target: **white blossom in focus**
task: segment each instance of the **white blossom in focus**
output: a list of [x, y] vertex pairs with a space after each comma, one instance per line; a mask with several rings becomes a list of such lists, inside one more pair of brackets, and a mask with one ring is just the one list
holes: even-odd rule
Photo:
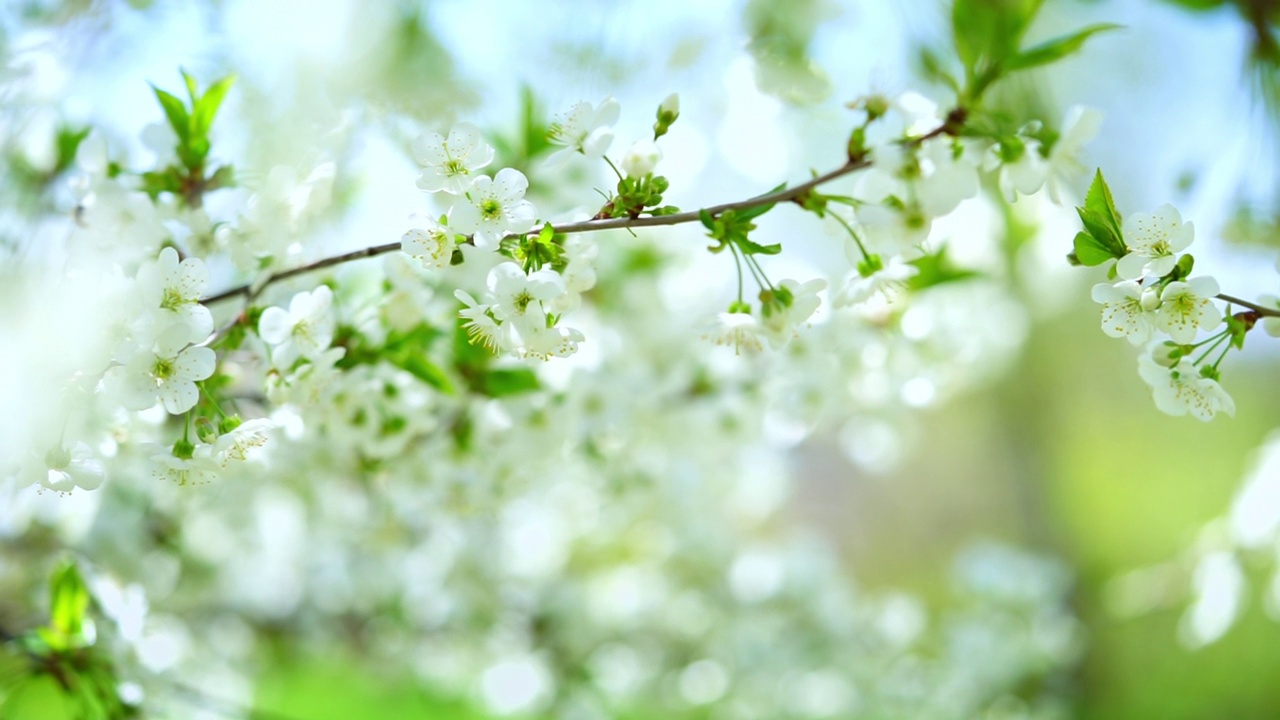
[[1139, 355], [1139, 375], [1152, 388], [1154, 402], [1160, 411], [1173, 416], [1181, 416], [1189, 413], [1201, 421], [1210, 421], [1219, 411], [1234, 416], [1235, 408], [1233, 400], [1217, 381], [1204, 377], [1193, 367], [1181, 362], [1170, 369], [1156, 362], [1150, 352]]
[[424, 167], [416, 186], [427, 192], [443, 191], [455, 195], [464, 194], [471, 183], [473, 173], [491, 163], [494, 157], [494, 149], [483, 141], [480, 129], [473, 124], [464, 122], [454, 126], [446, 138], [435, 132], [424, 134], [414, 143], [414, 156]]
[[420, 261], [425, 267], [439, 269], [446, 267], [450, 264], [455, 246], [454, 234], [446, 227], [425, 216], [416, 218], [418, 225], [406, 231], [402, 237], [401, 246], [402, 251]]
[[332, 308], [333, 294], [329, 287], [323, 285], [310, 292], [301, 292], [293, 296], [287, 311], [275, 306], [266, 309], [259, 318], [258, 332], [263, 341], [272, 346], [272, 362], [278, 369], [287, 370], [300, 358], [313, 360], [332, 343], [335, 322]]
[[1139, 279], [1143, 274], [1159, 277], [1169, 274], [1178, 261], [1177, 254], [1187, 248], [1195, 237], [1193, 223], [1183, 223], [1177, 210], [1168, 203], [1157, 208], [1152, 214], [1135, 213], [1126, 218], [1124, 228], [1125, 242], [1130, 252], [1120, 259], [1116, 266], [1118, 274], [1125, 279]]
[[449, 217], [451, 227], [464, 234], [472, 234], [476, 247], [483, 249], [495, 249], [506, 234], [527, 232], [535, 225], [536, 211], [532, 203], [523, 198], [529, 183], [521, 171], [505, 167], [492, 178], [486, 175], [477, 176], [466, 193], [466, 201], [457, 203], [453, 208]]
[[558, 114], [548, 129], [547, 139], [552, 144], [564, 146], [563, 150], [557, 152], [547, 159], [547, 166], [555, 166], [566, 161], [577, 152], [592, 158], [602, 157], [611, 144], [614, 136], [613, 125], [617, 122], [620, 112], [620, 105], [611, 97], [606, 97], [596, 107], [587, 102], [578, 102], [566, 113]]
[[158, 309], [168, 321], [165, 325], [177, 323], [189, 329], [189, 339], [193, 341], [202, 340], [213, 331], [213, 321], [210, 311], [198, 302], [208, 285], [209, 273], [204, 263], [197, 258], [187, 258], [179, 262], [177, 251], [171, 247], [165, 247], [160, 253], [156, 262], [143, 265], [139, 270], [137, 288], [149, 307]]
[[1222, 321], [1222, 311], [1211, 301], [1219, 292], [1218, 283], [1212, 277], [1204, 276], [1187, 280], [1171, 282], [1161, 291], [1159, 308], [1156, 312], [1156, 327], [1169, 334], [1174, 341], [1180, 344], [1193, 343], [1198, 329], [1211, 330]]
[[210, 348], [190, 346], [187, 327], [174, 325], [162, 331], [155, 339], [138, 348], [120, 365], [111, 369], [109, 376], [120, 393], [120, 401], [129, 410], [143, 410], [153, 406], [158, 398], [170, 414], [182, 414], [194, 407], [200, 396], [195, 383], [211, 376], [216, 368], [216, 354]]
[[1101, 315], [1101, 327], [1104, 333], [1112, 337], [1125, 337], [1134, 345], [1141, 345], [1149, 340], [1156, 323], [1155, 311], [1160, 305], [1159, 293], [1154, 288], [1143, 288], [1138, 281], [1128, 280], [1116, 284], [1102, 283], [1094, 286], [1090, 295], [1094, 301], [1102, 304]]

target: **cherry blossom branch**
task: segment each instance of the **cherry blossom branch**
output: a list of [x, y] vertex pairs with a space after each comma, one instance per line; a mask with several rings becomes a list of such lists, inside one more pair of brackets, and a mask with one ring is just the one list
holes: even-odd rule
[[[821, 185], [871, 165], [869, 160], [860, 159], [850, 161], [840, 167], [792, 187], [739, 201], [712, 206], [702, 210], [677, 213], [669, 215], [597, 219], [551, 225], [556, 234], [583, 233], [614, 229], [668, 226], [700, 221], [702, 211], [717, 216], [727, 211], [737, 211], [765, 205], [795, 200]], [[265, 287], [296, 276], [357, 260], [374, 257], [399, 250], [402, 245], [399, 241], [373, 246], [323, 259], [273, 274], [256, 286], [249, 284], [234, 287], [201, 299], [205, 305], [238, 296], [254, 297]], [[505, 237], [516, 238], [538, 232], [541, 228], [537, 228], [527, 233], [511, 233]], [[916, 140], [916, 142], [943, 132], [940, 128]]]
[[[599, 219], [551, 225], [556, 234], [593, 232], [611, 229], [626, 229], [675, 225], [701, 221], [702, 212], [715, 217], [727, 211], [738, 211], [781, 202], [798, 201], [813, 189], [851, 173], [871, 166], [871, 161], [860, 155], [850, 157], [844, 165], [792, 187], [742, 200], [704, 208], [700, 210], [659, 216], [630, 217]], [[201, 299], [201, 303], [208, 304], [243, 295], [251, 300], [266, 287], [289, 278], [353, 261], [378, 256], [401, 249], [400, 241], [373, 246], [323, 259], [273, 274], [260, 283], [237, 286]], [[968, 116], [968, 111], [961, 106], [950, 111], [941, 125], [927, 133], [904, 141], [907, 145], [918, 145], [926, 140], [946, 134], [957, 135]], [[518, 238], [541, 231], [539, 227], [525, 233], [509, 233], [505, 238]]]
[[1216, 297], [1229, 303], [1241, 306], [1259, 314], [1265, 317], [1280, 317], [1280, 309], [1261, 306], [1226, 294], [1220, 293]]

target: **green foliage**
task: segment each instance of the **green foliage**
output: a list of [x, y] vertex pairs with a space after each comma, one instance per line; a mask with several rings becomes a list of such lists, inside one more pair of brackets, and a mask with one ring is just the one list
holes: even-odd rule
[[[772, 209], [777, 203], [766, 203], [739, 210], [726, 210], [715, 216], [706, 210], [700, 210], [699, 219], [708, 231], [708, 237], [718, 242], [707, 249], [714, 253], [719, 253], [732, 244], [745, 255], [775, 255], [781, 252], [780, 244], [761, 245], [749, 239], [749, 233], [758, 227], [751, 221]], [[785, 183], [769, 191], [766, 196], [779, 192], [785, 188]]]
[[[1111, 24], [1096, 24], [1028, 48], [1022, 48], [1022, 40], [1043, 4], [1043, 0], [955, 0], [952, 9], [952, 29], [955, 48], [965, 71], [964, 90], [960, 93], [962, 105], [974, 105], [992, 84], [1008, 73], [1046, 65], [1061, 59], [1079, 50], [1088, 38], [1098, 33], [1119, 28]], [[926, 55], [921, 60], [931, 76], [941, 79], [953, 86], [957, 85], [937, 62]]]
[[952, 264], [946, 256], [946, 251], [945, 247], [938, 252], [908, 261], [920, 271], [908, 280], [907, 286], [911, 291], [916, 292], [943, 284], [967, 280], [979, 276], [976, 272], [971, 270], [960, 268]]
[[453, 383], [442, 369], [427, 358], [432, 345], [443, 335], [440, 331], [424, 323], [406, 331], [392, 330], [382, 344], [374, 343], [350, 326], [340, 326], [335, 336], [335, 346], [346, 347], [346, 353], [335, 365], [344, 370], [360, 365], [375, 365], [384, 361], [409, 373], [424, 383], [446, 394], [454, 394], [456, 390]]
[[1050, 40], [1019, 52], [1007, 61], [1006, 70], [1013, 71], [1026, 69], [1050, 64], [1078, 51], [1091, 36], [1101, 32], [1120, 29], [1120, 25], [1108, 23], [1101, 23], [1088, 26], [1073, 33]]
[[529, 170], [532, 160], [548, 151], [552, 146], [547, 139], [547, 135], [549, 127], [530, 87], [524, 84], [521, 88], [519, 121], [516, 131], [509, 136], [501, 135], [489, 138], [496, 151], [495, 165], [499, 167], [511, 167], [525, 171]]
[[57, 652], [83, 646], [88, 644], [84, 635], [84, 621], [90, 602], [90, 595], [76, 565], [70, 561], [63, 561], [50, 577], [49, 588], [50, 616], [48, 625], [38, 631], [40, 637], [50, 650]]
[[472, 344], [465, 329], [465, 321], [460, 318], [454, 333], [454, 360], [456, 368], [470, 391], [491, 397], [498, 398], [534, 391], [540, 388], [540, 384], [535, 373], [530, 368], [493, 368], [494, 356], [483, 348]]
[[1115, 207], [1111, 193], [1099, 168], [1086, 196], [1085, 205], [1076, 208], [1085, 229], [1075, 237], [1072, 257], [1076, 263], [1091, 266], [1101, 265], [1109, 260], [1123, 257], [1128, 252], [1123, 237], [1121, 216]]
[[566, 264], [563, 255], [563, 236], [557, 235], [551, 223], [546, 223], [537, 234], [526, 234], [514, 242], [512, 249], [512, 258], [521, 263], [526, 272], [538, 270], [545, 266], [549, 266], [558, 271], [563, 270]]
[[143, 189], [154, 199], [158, 194], [167, 192], [181, 197], [189, 206], [198, 207], [204, 193], [234, 185], [234, 173], [229, 166], [217, 168], [214, 172], [206, 174], [206, 163], [211, 147], [209, 135], [218, 112], [235, 79], [234, 75], [227, 76], [213, 83], [201, 94], [195, 79], [185, 71], [181, 71], [189, 99], [189, 104], [173, 94], [152, 85], [152, 89], [177, 140], [174, 150], [181, 164], [158, 169], [142, 174]]
[[94, 637], [88, 612], [92, 604], [92, 598], [76, 564], [68, 559], [54, 569], [49, 582], [49, 620], [45, 625], [6, 643], [0, 656], [0, 666], [5, 682], [0, 687], [0, 716], [6, 720], [121, 720], [138, 717], [138, 709], [123, 703], [117, 692], [120, 679], [111, 661], [93, 645]]
[[659, 175], [648, 174], [640, 178], [622, 177], [617, 184], [617, 194], [611, 198], [597, 215], [596, 218], [619, 218], [624, 217], [637, 218], [646, 212], [654, 216], [674, 214], [680, 211], [676, 206], [662, 206], [663, 195], [669, 187], [669, 180]]

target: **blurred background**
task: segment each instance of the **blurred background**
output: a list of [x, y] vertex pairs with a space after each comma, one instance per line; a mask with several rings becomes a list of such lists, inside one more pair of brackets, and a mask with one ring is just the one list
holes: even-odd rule
[[[275, 164], [301, 162], [317, 146], [339, 147], [355, 179], [339, 190], [347, 209], [322, 235], [335, 250], [394, 240], [422, 202], [404, 148], [414, 129], [468, 120], [516, 142], [528, 98], [542, 114], [613, 94], [624, 107], [616, 148], [647, 130], [653, 107], [670, 92], [680, 92], [683, 113], [665, 148], [663, 170], [673, 184], [667, 200], [685, 208], [735, 199], [840, 163], [842, 137], [853, 120], [843, 103], [872, 92], [920, 91], [947, 107], [947, 90], [928, 79], [925, 58], [950, 56], [949, 9], [943, 2], [881, 0], [529, 2], [498, 0], [360, 3], [353, 0], [220, 0], [208, 3], [11, 1], [0, 12], [0, 44], [23, 88], [3, 109], [7, 169], [0, 232], [11, 258], [42, 252], [42, 238], [58, 236], [72, 204], [58, 147], [59, 130], [94, 125], [140, 164], [149, 156], [138, 130], [160, 118], [147, 83], [177, 88], [179, 67], [205, 79], [233, 70], [240, 76], [219, 141], [225, 155], [243, 159], [242, 178], [262, 177]], [[841, 562], [865, 589], [914, 593], [930, 609], [949, 603], [955, 555], [975, 542], [1001, 541], [1061, 560], [1071, 579], [1070, 605], [1080, 621], [1083, 652], [1063, 688], [1070, 717], [1119, 720], [1280, 717], [1280, 627], [1269, 616], [1263, 590], [1274, 572], [1270, 562], [1243, 563], [1247, 581], [1227, 594], [1240, 616], [1221, 637], [1205, 637], [1186, 621], [1197, 557], [1210, 546], [1261, 445], [1280, 424], [1279, 346], [1257, 332], [1224, 373], [1239, 413], [1207, 424], [1157, 413], [1136, 373], [1132, 348], [1103, 336], [1087, 290], [1102, 274], [1064, 262], [1075, 227], [1071, 213], [1048, 209], [1006, 277], [1019, 301], [1018, 341], [992, 355], [952, 392], [910, 395], [891, 423], [876, 418], [807, 436], [787, 453], [797, 485], [784, 511], [788, 522], [813, 528], [835, 544]], [[1069, 105], [1097, 106], [1107, 117], [1083, 164], [1103, 167], [1124, 215], [1171, 202], [1197, 227], [1196, 266], [1240, 298], [1276, 291], [1277, 139], [1267, 2], [1048, 0], [1030, 39], [1053, 37], [1091, 22], [1119, 22], [1125, 29], [1093, 39], [1076, 57], [1004, 84], [992, 101], [1058, 120]], [[253, 705], [298, 720], [376, 717], [488, 718], [475, 699], [445, 695], [347, 654], [314, 647], [312, 652], [280, 652], [257, 677]], [[773, 213], [761, 228], [789, 244], [777, 267], [783, 275], [824, 274], [841, 252], [830, 231], [811, 218]], [[404, 136], [331, 140], [372, 119], [404, 127]], [[976, 241], [958, 256], [980, 264], [999, 250]]]

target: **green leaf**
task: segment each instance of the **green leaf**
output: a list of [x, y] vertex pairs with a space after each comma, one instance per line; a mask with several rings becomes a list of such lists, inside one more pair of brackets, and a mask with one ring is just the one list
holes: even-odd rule
[[198, 88], [195, 78], [184, 70], [180, 68], [180, 73], [183, 79], [193, 108], [198, 103]]
[[781, 244], [761, 245], [749, 239], [744, 235], [735, 238], [735, 243], [744, 254], [749, 255], [778, 255], [781, 251]]
[[190, 136], [190, 119], [187, 109], [182, 101], [177, 97], [152, 85], [153, 90], [171, 126], [179, 139], [179, 145], [186, 145]]
[[216, 115], [228, 92], [234, 83], [237, 76], [229, 75], [211, 85], [199, 100], [193, 100], [193, 109], [191, 122], [193, 138], [206, 139]]
[[971, 270], [955, 267], [946, 256], [946, 251], [945, 247], [936, 254], [926, 255], [908, 262], [918, 269], [918, 273], [908, 280], [907, 287], [913, 291], [918, 291], [946, 283], [962, 281], [978, 276], [978, 273]]
[[1019, 52], [1005, 63], [1005, 68], [1010, 71], [1020, 70], [1049, 64], [1065, 57], [1079, 50], [1088, 39], [1095, 34], [1112, 30], [1120, 29], [1124, 26], [1110, 23], [1099, 23], [1084, 28], [1073, 33], [1050, 40]]
[[955, 0], [952, 10], [952, 29], [957, 53], [970, 75], [975, 73], [980, 64], [997, 65], [1015, 53], [1023, 35], [1038, 12], [1044, 0]]
[[1074, 255], [1081, 264], [1088, 266], [1097, 266], [1115, 258], [1109, 249], [1101, 243], [1091, 234], [1084, 232], [1079, 232], [1074, 239]]
[[715, 221], [712, 215], [705, 209], [699, 209], [699, 218], [702, 224], [709, 230], [714, 231], [715, 227]]
[[1115, 207], [1111, 193], [1100, 170], [1098, 170], [1086, 196], [1085, 205], [1076, 209], [1088, 233], [1114, 257], [1123, 257], [1128, 251], [1123, 238], [1121, 217]]
[[74, 562], [66, 561], [55, 570], [50, 580], [50, 620], [48, 628], [51, 632], [45, 638], [55, 650], [61, 650], [80, 645], [83, 641], [83, 623], [90, 600], [89, 592]]
[[443, 393], [452, 395], [455, 391], [454, 386], [442, 369], [431, 362], [423, 355], [408, 353], [393, 358], [391, 363], [408, 372], [426, 384], [437, 389]]
[[1246, 335], [1249, 329], [1249, 325], [1242, 319], [1235, 315], [1226, 315], [1227, 326], [1230, 336], [1230, 345], [1241, 351], [1243, 348]]
[[473, 387], [477, 391], [494, 398], [504, 397], [534, 391], [540, 388], [540, 384], [535, 373], [527, 368], [489, 370], [479, 375]]

